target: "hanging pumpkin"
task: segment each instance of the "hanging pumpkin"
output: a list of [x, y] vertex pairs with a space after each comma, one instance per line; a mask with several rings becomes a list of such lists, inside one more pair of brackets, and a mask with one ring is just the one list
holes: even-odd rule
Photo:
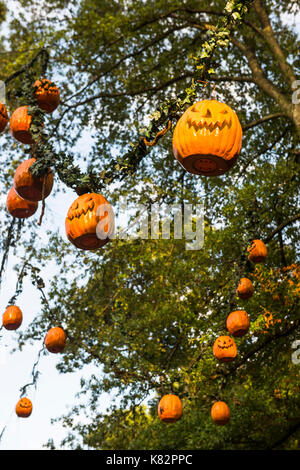
[[258, 263], [262, 262], [266, 259], [267, 255], [267, 248], [263, 241], [259, 240], [253, 240], [252, 245], [248, 248], [249, 256], [248, 254], [248, 259], [254, 263]]
[[38, 207], [38, 203], [36, 202], [29, 201], [20, 197], [15, 190], [13, 186], [9, 192], [7, 197], [6, 204], [8, 212], [14, 217], [21, 219], [27, 218], [33, 215], [36, 211]]
[[16, 109], [12, 114], [10, 120], [10, 131], [14, 138], [23, 144], [27, 144], [31, 145], [35, 143], [32, 137], [30, 132], [30, 128], [32, 117], [28, 113], [28, 106], [23, 106]]
[[35, 94], [38, 106], [41, 109], [48, 113], [52, 113], [58, 106], [60, 102], [60, 92], [58, 87], [53, 84], [50, 80], [44, 78], [43, 80], [38, 80], [34, 83], [34, 87], [37, 87]]
[[8, 330], [15, 330], [19, 328], [22, 323], [22, 318], [23, 320], [21, 309], [17, 306], [8, 306], [5, 311], [3, 315], [3, 326]]
[[9, 119], [8, 120], [8, 115], [5, 104], [1, 103], [0, 104], [0, 133], [3, 132], [6, 127], [7, 124]]
[[237, 348], [234, 339], [228, 336], [221, 336], [216, 339], [216, 340], [213, 346], [213, 353], [216, 358], [219, 362], [230, 362], [234, 360], [236, 358], [237, 354]]
[[52, 327], [47, 333], [45, 339], [45, 345], [48, 351], [52, 353], [60, 353], [64, 350], [66, 343], [66, 335], [63, 329], [59, 327]]
[[226, 325], [229, 332], [231, 334], [235, 337], [241, 337], [245, 335], [248, 331], [250, 326], [250, 319], [247, 313], [243, 310], [237, 310], [239, 311], [235, 311], [231, 312], [227, 319]]
[[211, 416], [213, 421], [218, 425], [224, 425], [228, 423], [230, 419], [230, 410], [228, 406], [225, 402], [221, 401], [217, 401], [219, 402], [215, 402], [211, 409]]
[[181, 401], [179, 397], [172, 394], [168, 394], [163, 396], [159, 403], [158, 408], [158, 415], [161, 421], [168, 423], [172, 423], [177, 421], [181, 418], [183, 413]]
[[30, 167], [35, 163], [36, 159], [32, 158], [21, 163], [17, 169], [14, 176], [14, 187], [18, 195], [26, 200], [35, 202], [43, 199], [43, 188], [44, 190], [44, 198], [46, 198], [51, 192], [53, 185], [53, 180], [54, 178], [52, 170], [49, 167], [47, 176], [36, 177], [31, 174]]
[[173, 138], [173, 150], [175, 157], [185, 169], [191, 173], [207, 176], [211, 176], [220, 175], [226, 172], [234, 165], [240, 152], [242, 141], [242, 129], [238, 118], [235, 112], [226, 104], [213, 100], [204, 100], [194, 104], [188, 108], [179, 120], [175, 128]]
[[32, 404], [31, 400], [25, 397], [24, 397], [20, 399], [17, 404], [15, 410], [18, 417], [26, 418], [30, 416], [32, 412]]
[[105, 245], [112, 236], [114, 229], [114, 215], [111, 206], [108, 202], [102, 195], [94, 193], [87, 193], [78, 197], [69, 208], [65, 222], [66, 233], [69, 240], [72, 243], [78, 248], [85, 250], [91, 250], [99, 248]]
[[252, 283], [250, 279], [246, 278], [241, 278], [238, 285], [236, 292], [238, 296], [240, 299], [245, 300], [249, 298], [253, 295], [254, 291], [253, 283]]

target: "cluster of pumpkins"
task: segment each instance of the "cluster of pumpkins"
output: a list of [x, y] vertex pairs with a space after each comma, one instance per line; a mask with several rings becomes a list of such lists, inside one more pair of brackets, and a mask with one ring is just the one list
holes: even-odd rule
[[[161, 421], [168, 423], [175, 422], [181, 418], [183, 413], [181, 401], [178, 396], [171, 394], [166, 394], [160, 401], [158, 407], [158, 415]], [[215, 341], [213, 347], [213, 354], [219, 363], [224, 363], [233, 361], [237, 355], [237, 347], [234, 339], [230, 336], [219, 336]], [[242, 337], [249, 331], [250, 323], [249, 315], [243, 310], [238, 310], [230, 313], [226, 321], [226, 326], [229, 333], [234, 337]], [[227, 404], [222, 401], [216, 401], [211, 408], [211, 415], [213, 422], [219, 425], [224, 425], [228, 423], [230, 419], [230, 410]], [[265, 261], [267, 254], [267, 248], [263, 241], [259, 240], [253, 240], [252, 244], [248, 249], [248, 260], [254, 263], [259, 263]], [[238, 285], [236, 292], [239, 298], [245, 300], [250, 298], [254, 292], [254, 287], [250, 279], [246, 278], [241, 278]]]

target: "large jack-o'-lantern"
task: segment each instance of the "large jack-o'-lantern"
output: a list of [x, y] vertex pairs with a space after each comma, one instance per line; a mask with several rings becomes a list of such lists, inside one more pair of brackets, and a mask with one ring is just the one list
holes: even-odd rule
[[28, 106], [21, 106], [14, 111], [11, 116], [10, 121], [10, 131], [13, 137], [17, 140], [22, 143], [31, 145], [35, 143], [30, 132], [30, 128], [32, 119], [31, 115], [28, 114]]
[[58, 87], [53, 84], [50, 80], [44, 78], [43, 80], [38, 80], [34, 83], [34, 87], [36, 87], [35, 95], [36, 97], [38, 106], [43, 110], [48, 113], [52, 113], [58, 106], [60, 102], [60, 92]]
[[66, 334], [64, 330], [60, 327], [52, 327], [47, 333], [45, 339], [45, 345], [48, 351], [52, 353], [61, 353], [64, 349], [66, 345]]
[[2, 318], [4, 328], [8, 330], [15, 330], [19, 328], [22, 323], [23, 318], [21, 309], [17, 306], [12, 306], [12, 305], [7, 307], [3, 315], [3, 320]]
[[221, 175], [229, 170], [234, 164], [240, 152], [242, 140], [242, 128], [235, 112], [227, 104], [212, 100], [204, 100], [194, 104], [188, 108], [179, 120], [175, 128], [173, 139], [173, 151], [176, 158], [185, 169], [191, 173], [209, 176]]
[[257, 239], [252, 241], [252, 245], [248, 248], [249, 255], [248, 256], [249, 261], [253, 262], [254, 263], [258, 263], [262, 262], [266, 259], [267, 255], [267, 248], [263, 241]]
[[30, 416], [33, 408], [31, 400], [25, 397], [24, 397], [20, 399], [17, 404], [15, 410], [18, 417], [26, 418]]
[[102, 195], [94, 193], [87, 193], [78, 197], [69, 208], [65, 222], [66, 233], [69, 240], [72, 243], [78, 248], [85, 250], [93, 250], [104, 246], [112, 237], [114, 230], [114, 216], [112, 208], [108, 202]]
[[241, 337], [245, 335], [248, 331], [250, 326], [250, 319], [246, 311], [242, 310], [239, 310], [231, 312], [227, 318], [226, 324], [228, 332], [231, 334], [235, 337]]
[[23, 161], [18, 167], [15, 173], [14, 178], [14, 187], [17, 193], [20, 197], [30, 201], [36, 202], [48, 197], [52, 190], [54, 178], [53, 172], [49, 167], [48, 172], [45, 176], [38, 177], [31, 174], [30, 167], [35, 163], [36, 159], [31, 157], [30, 159]]
[[178, 421], [182, 416], [183, 411], [182, 410], [182, 406], [180, 398], [176, 395], [168, 394], [163, 396], [159, 403], [158, 408], [158, 415], [161, 421], [168, 423], [172, 423]]
[[250, 279], [246, 278], [241, 278], [238, 285], [236, 292], [239, 297], [239, 298], [244, 300], [248, 299], [252, 296], [254, 292], [254, 288], [253, 284]]
[[213, 353], [216, 358], [219, 362], [230, 362], [234, 360], [236, 358], [237, 354], [237, 348], [234, 339], [228, 336], [221, 336], [216, 339], [216, 340], [213, 346]]
[[217, 401], [219, 402], [215, 402], [211, 409], [211, 416], [213, 421], [218, 425], [223, 425], [227, 424], [230, 419], [230, 410], [228, 406], [225, 402], [221, 401]]
[[27, 218], [33, 215], [36, 211], [38, 207], [38, 202], [29, 201], [20, 197], [15, 190], [13, 186], [9, 192], [7, 197], [6, 204], [8, 212], [14, 217], [21, 219]]

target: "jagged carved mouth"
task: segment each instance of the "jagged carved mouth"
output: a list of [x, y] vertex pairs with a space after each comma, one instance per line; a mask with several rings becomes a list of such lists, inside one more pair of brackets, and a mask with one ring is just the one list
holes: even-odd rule
[[87, 201], [86, 202], [88, 203], [86, 207], [79, 207], [78, 201], [73, 208], [72, 206], [69, 212], [67, 217], [69, 220], [73, 220], [75, 218], [80, 218], [82, 214], [86, 215], [88, 211], [93, 211], [95, 204], [92, 198], [91, 198]]
[[217, 129], [222, 130], [226, 127], [230, 129], [232, 124], [231, 122], [231, 118], [228, 122], [228, 120], [220, 121], [216, 121], [209, 120], [204, 117], [196, 120], [197, 119], [188, 118], [187, 121], [190, 126], [195, 128], [196, 131], [203, 129], [206, 129], [212, 132]]
[[229, 349], [233, 347], [233, 345], [221, 345], [219, 344], [217, 345], [219, 349]]

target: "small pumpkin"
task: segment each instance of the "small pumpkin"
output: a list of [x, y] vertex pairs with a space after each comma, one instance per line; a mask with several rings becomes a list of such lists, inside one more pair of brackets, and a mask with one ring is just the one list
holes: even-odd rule
[[45, 345], [48, 351], [52, 353], [61, 353], [64, 349], [66, 345], [66, 335], [64, 330], [60, 327], [52, 327], [47, 333], [45, 339]]
[[108, 202], [102, 195], [94, 193], [87, 193], [78, 197], [69, 208], [65, 222], [65, 227], [67, 236], [70, 242], [74, 244], [78, 248], [85, 250], [91, 250], [99, 248], [105, 245], [111, 237], [114, 229], [114, 216], [111, 206]]
[[51, 80], [43, 78], [42, 80], [38, 80], [34, 83], [34, 87], [36, 87], [35, 95], [39, 108], [43, 110], [48, 113], [52, 113], [58, 106], [60, 102], [60, 93], [59, 88], [52, 83]]
[[245, 335], [248, 331], [250, 326], [250, 319], [246, 311], [242, 310], [238, 310], [230, 313], [231, 314], [227, 317], [227, 321], [226, 323], [227, 329], [232, 336], [237, 337], [241, 337]]
[[251, 246], [247, 248], [249, 253], [248, 257], [249, 261], [253, 262], [254, 263], [258, 263], [262, 262], [266, 259], [267, 255], [267, 248], [263, 241], [259, 240], [253, 240]]
[[172, 423], [177, 421], [181, 418], [183, 413], [182, 408], [181, 399], [176, 395], [172, 394], [168, 394], [163, 396], [159, 403], [158, 408], [158, 415], [161, 421], [168, 423]]
[[249, 298], [253, 295], [254, 291], [254, 287], [253, 284], [250, 279], [246, 278], [241, 278], [238, 285], [236, 292], [237, 294], [240, 299], [245, 300]]
[[35, 202], [43, 199], [43, 184], [44, 186], [44, 199], [51, 193], [53, 185], [54, 176], [52, 171], [49, 167], [47, 176], [41, 177], [33, 176], [29, 168], [34, 164], [36, 160], [34, 157], [21, 163], [17, 169], [14, 176], [14, 187], [18, 195], [26, 200]]
[[3, 315], [3, 325], [5, 329], [10, 330], [15, 330], [19, 328], [22, 323], [23, 318], [21, 309], [17, 306], [8, 306], [5, 311]]
[[7, 196], [6, 204], [8, 212], [14, 217], [21, 219], [27, 218], [33, 215], [36, 211], [38, 207], [38, 203], [36, 202], [29, 201], [20, 197], [15, 190], [13, 186], [9, 192]]
[[216, 339], [216, 340], [213, 346], [213, 353], [216, 358], [219, 362], [230, 362], [234, 360], [236, 358], [237, 354], [237, 348], [234, 339], [228, 336], [221, 336]]
[[8, 115], [5, 104], [1, 103], [0, 104], [0, 133], [3, 132], [7, 125], [8, 121], [9, 120]]
[[175, 157], [184, 168], [191, 173], [207, 176], [221, 175], [226, 172], [234, 165], [240, 152], [242, 141], [242, 128], [235, 112], [227, 105], [216, 100], [204, 100], [194, 104], [188, 108], [178, 121], [173, 134], [173, 150]]
[[33, 408], [31, 400], [25, 397], [24, 397], [20, 399], [17, 404], [15, 410], [18, 417], [26, 418], [30, 416]]
[[211, 416], [213, 421], [218, 425], [224, 425], [228, 423], [230, 419], [230, 410], [228, 406], [225, 402], [221, 401], [219, 401], [214, 403], [211, 409]]
[[14, 138], [23, 144], [27, 144], [31, 145], [35, 143], [32, 137], [30, 132], [30, 128], [32, 117], [28, 113], [28, 106], [23, 106], [16, 109], [12, 114], [10, 120], [10, 131]]

